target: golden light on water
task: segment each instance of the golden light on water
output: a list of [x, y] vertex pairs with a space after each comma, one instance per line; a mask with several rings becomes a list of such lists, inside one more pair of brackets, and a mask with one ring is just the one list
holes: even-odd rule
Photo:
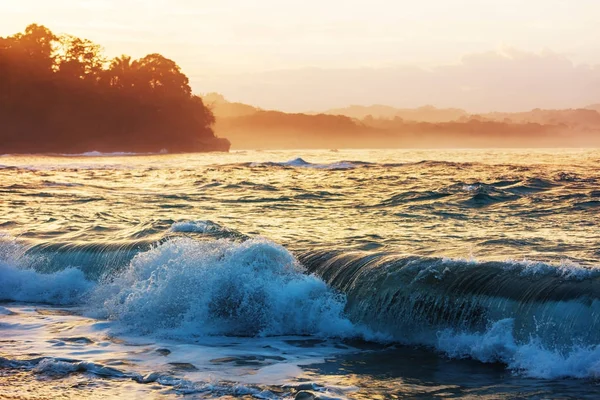
[[374, 399], [460, 397], [486, 398], [600, 398], [596, 385], [600, 370], [600, 237], [597, 214], [600, 207], [600, 67], [599, 2], [594, 0], [454, 0], [292, 1], [194, 0], [0, 0], [0, 398], [151, 398]]

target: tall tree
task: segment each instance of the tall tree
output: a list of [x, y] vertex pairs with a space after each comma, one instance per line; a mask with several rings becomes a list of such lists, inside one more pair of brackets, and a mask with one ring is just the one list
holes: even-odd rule
[[188, 78], [181, 71], [180, 67], [173, 61], [159, 54], [154, 53], [146, 56], [136, 61], [139, 77], [147, 85], [146, 87], [152, 90], [163, 94], [169, 97], [191, 97], [191, 89]]
[[103, 55], [101, 46], [94, 43], [87, 39], [83, 39], [68, 35], [64, 35], [60, 37], [60, 48], [58, 54], [58, 72], [63, 75], [76, 79], [98, 80], [101, 72], [106, 61]]

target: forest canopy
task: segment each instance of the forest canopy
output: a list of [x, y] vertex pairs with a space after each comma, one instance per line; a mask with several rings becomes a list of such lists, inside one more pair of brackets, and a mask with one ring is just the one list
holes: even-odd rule
[[212, 127], [215, 121], [212, 113], [204, 104], [201, 98], [192, 94], [188, 79], [175, 62], [159, 54], [150, 54], [137, 60], [125, 55], [110, 60], [105, 57], [100, 46], [88, 40], [69, 35], [56, 35], [43, 25], [31, 24], [22, 33], [0, 38], [0, 153], [76, 153], [95, 150], [107, 151], [157, 152], [163, 150], [173, 152], [229, 150], [229, 141], [215, 137]]

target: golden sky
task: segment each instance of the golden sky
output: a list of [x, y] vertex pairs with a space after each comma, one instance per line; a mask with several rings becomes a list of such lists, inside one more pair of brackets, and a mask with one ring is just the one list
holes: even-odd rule
[[[562, 100], [548, 97], [548, 93], [518, 101], [513, 108], [528, 107], [537, 101], [541, 107], [593, 101], [593, 92], [585, 90], [596, 82], [595, 65], [600, 65], [600, 0], [362, 0], [97, 0], [0, 0], [0, 35], [5, 36], [20, 31], [31, 22], [41, 23], [58, 33], [68, 33], [88, 38], [102, 45], [110, 57], [124, 53], [138, 57], [155, 51], [176, 60], [191, 79], [196, 92], [219, 91], [231, 99], [293, 111], [302, 111], [362, 103], [383, 102], [399, 106], [418, 106], [424, 102], [482, 109], [510, 109], [510, 92], [495, 96], [472, 96], [473, 91], [494, 89], [483, 75], [501, 73], [491, 81], [504, 78], [522, 81], [531, 74], [537, 86], [558, 79], [575, 79], [584, 92], [570, 93]], [[429, 75], [415, 80], [421, 85], [438, 85], [447, 71], [444, 66], [466, 67], [445, 78], [462, 80], [452, 90], [442, 88], [439, 94], [414, 88], [415, 74]], [[396, 83], [390, 86], [376, 78], [383, 72]], [[594, 69], [581, 84], [579, 68]], [[289, 90], [296, 90], [296, 96], [290, 97]], [[467, 79], [462, 75], [481, 74]], [[402, 95], [396, 92], [409, 85]], [[316, 96], [319, 89], [328, 95]], [[406, 71], [416, 67], [420, 73]], [[559, 94], [562, 86], [551, 90]], [[355, 85], [349, 93], [347, 85]], [[277, 74], [264, 73], [276, 70]]]

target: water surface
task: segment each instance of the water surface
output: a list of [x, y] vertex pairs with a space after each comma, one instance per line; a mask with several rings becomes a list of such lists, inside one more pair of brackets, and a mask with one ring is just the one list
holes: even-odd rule
[[305, 390], [325, 398], [415, 398], [475, 396], [486, 398], [598, 397], [596, 379], [600, 371], [600, 229], [600, 151], [580, 149], [538, 150], [385, 150], [262, 151], [175, 155], [0, 156], [0, 285], [1, 313], [0, 379], [14, 386], [0, 388], [0, 395], [15, 395], [16, 387], [49, 396], [159, 396], [287, 398]]

